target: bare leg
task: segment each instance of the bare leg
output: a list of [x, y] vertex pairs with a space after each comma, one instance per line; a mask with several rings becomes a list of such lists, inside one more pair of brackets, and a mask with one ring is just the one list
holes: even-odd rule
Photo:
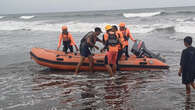
[[85, 57], [83, 56], [80, 57], [80, 62], [78, 63], [75, 71], [75, 75], [77, 75], [81, 65], [82, 65], [84, 60], [85, 60]]
[[93, 72], [93, 67], [94, 63], [93, 56], [89, 55], [91, 56], [88, 56], [89, 62], [89, 71], [92, 72]]
[[111, 77], [113, 76], [113, 74], [111, 66], [108, 64], [106, 66], [107, 71], [109, 72]]
[[195, 82], [191, 83], [191, 85], [193, 88], [194, 90], [195, 88], [195, 83], [193, 83]]
[[186, 84], [186, 95], [190, 95], [191, 91], [190, 88], [190, 84]]
[[191, 101], [191, 96], [189, 95], [186, 96], [185, 105], [185, 110], [190, 110], [192, 102]]

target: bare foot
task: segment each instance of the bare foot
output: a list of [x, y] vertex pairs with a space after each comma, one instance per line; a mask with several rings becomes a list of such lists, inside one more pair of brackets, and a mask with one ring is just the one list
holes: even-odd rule
[[195, 83], [191, 83], [191, 85], [193, 88], [194, 90], [195, 88]]

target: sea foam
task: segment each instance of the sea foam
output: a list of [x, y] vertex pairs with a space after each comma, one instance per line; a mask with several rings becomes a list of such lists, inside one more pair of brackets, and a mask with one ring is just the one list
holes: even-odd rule
[[[105, 33], [104, 27], [110, 23], [103, 22], [105, 23], [96, 23], [78, 22], [74, 21], [62, 23], [50, 23], [42, 21], [20, 21], [0, 21], [0, 30], [6, 30], [10, 31], [15, 30], [19, 30], [38, 31], [50, 31], [57, 32], [61, 31], [61, 27], [64, 25], [68, 26], [69, 31], [72, 32], [85, 32], [93, 31], [95, 27], [100, 27]], [[155, 32], [172, 33], [176, 32], [187, 33], [195, 33], [194, 26], [195, 28], [195, 22], [191, 22], [187, 21], [189, 22], [180, 22], [176, 24], [162, 24], [164, 23], [158, 24], [138, 24], [134, 24], [128, 25], [127, 23], [127, 27], [130, 29], [131, 33], [148, 33]], [[113, 25], [112, 23], [111, 25]]]
[[0, 16], [0, 19], [4, 18], [6, 16]]
[[36, 16], [21, 16], [18, 18], [23, 19], [31, 19], [35, 17]]
[[150, 17], [159, 15], [163, 12], [152, 12], [148, 13], [123, 13], [123, 16], [127, 18], [136, 17]]

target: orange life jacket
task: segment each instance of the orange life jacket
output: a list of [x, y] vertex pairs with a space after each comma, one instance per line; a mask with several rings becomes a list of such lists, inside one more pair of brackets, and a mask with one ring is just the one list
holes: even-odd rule
[[129, 37], [128, 31], [125, 27], [125, 30], [123, 31], [121, 31], [123, 35], [124, 40], [127, 41], [128, 41], [130, 36]]
[[128, 46], [128, 42], [129, 38], [133, 41], [135, 41], [128, 28], [125, 28], [125, 30], [121, 31], [123, 34], [124, 41], [122, 42], [123, 48], [126, 46]]

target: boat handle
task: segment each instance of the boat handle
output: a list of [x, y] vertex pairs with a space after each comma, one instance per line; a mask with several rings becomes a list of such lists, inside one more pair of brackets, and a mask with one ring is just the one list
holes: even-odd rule
[[61, 61], [65, 60], [62, 58], [56, 58], [56, 60]]
[[142, 65], [146, 65], [148, 63], [146, 62], [141, 62], [138, 64]]

